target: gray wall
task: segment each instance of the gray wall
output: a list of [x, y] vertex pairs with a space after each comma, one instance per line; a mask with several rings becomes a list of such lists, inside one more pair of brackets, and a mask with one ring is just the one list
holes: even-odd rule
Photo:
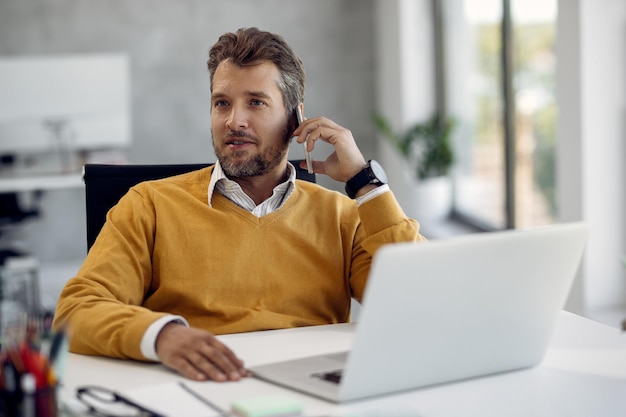
[[[220, 34], [242, 27], [254, 26], [282, 34], [303, 60], [307, 71], [307, 89], [305, 116], [324, 115], [351, 129], [367, 159], [375, 156], [375, 134], [369, 117], [375, 107], [374, 28], [373, 2], [369, 0], [225, 0], [0, 0], [0, 55], [118, 52], [128, 53], [131, 61], [133, 142], [128, 154], [129, 161], [139, 163], [177, 163], [210, 161], [215, 158], [210, 142], [209, 81], [206, 65], [207, 51]], [[43, 261], [81, 258], [85, 254], [83, 190], [65, 190], [45, 193], [43, 218], [27, 226], [25, 239]], [[321, 179], [321, 184], [340, 190], [343, 185]], [[290, 157], [302, 157], [301, 148], [293, 146]], [[329, 148], [316, 150], [313, 157], [324, 158]]]

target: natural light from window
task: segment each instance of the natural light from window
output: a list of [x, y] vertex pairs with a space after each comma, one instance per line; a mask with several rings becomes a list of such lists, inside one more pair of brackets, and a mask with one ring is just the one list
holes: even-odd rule
[[[502, 0], [449, 0], [444, 19], [446, 38], [446, 101], [449, 114], [458, 121], [455, 138], [457, 161], [454, 174], [455, 188], [455, 211], [465, 217], [493, 228], [502, 228], [511, 223], [506, 211], [505, 106], [503, 95], [504, 75], [502, 69]], [[554, 145], [556, 133], [555, 76], [556, 62], [554, 51], [556, 20], [556, 0], [510, 0], [513, 51], [512, 82], [514, 93], [515, 178], [514, 182], [515, 206], [514, 226], [522, 228], [551, 223], [554, 217]]]

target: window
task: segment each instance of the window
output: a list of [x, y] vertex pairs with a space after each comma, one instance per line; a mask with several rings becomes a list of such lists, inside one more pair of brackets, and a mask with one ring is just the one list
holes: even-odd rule
[[484, 229], [522, 228], [552, 223], [555, 216], [554, 173], [556, 110], [554, 85], [556, 62], [554, 51], [556, 28], [556, 0], [440, 0], [444, 2], [439, 15], [443, 40], [442, 44], [443, 93], [444, 111], [457, 121], [454, 142], [456, 157], [454, 177], [454, 215]]

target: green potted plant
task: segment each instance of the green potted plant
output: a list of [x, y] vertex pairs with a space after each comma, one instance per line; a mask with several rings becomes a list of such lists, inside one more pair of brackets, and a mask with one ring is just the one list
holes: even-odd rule
[[375, 125], [378, 130], [409, 163], [415, 166], [416, 177], [422, 180], [429, 178], [439, 177], [447, 175], [454, 161], [450, 138], [455, 124], [451, 118], [442, 119], [441, 115], [437, 113], [428, 120], [422, 123], [418, 123], [410, 127], [404, 134], [400, 135], [395, 133], [384, 116], [375, 112], [373, 119]]
[[[395, 154], [400, 156], [406, 163], [400, 164], [388, 163], [395, 172], [397, 164], [407, 167], [410, 172], [408, 180], [406, 175], [395, 175], [396, 184], [391, 184], [398, 199], [409, 215], [423, 222], [437, 222], [448, 216], [452, 203], [452, 187], [449, 173], [454, 161], [454, 155], [451, 142], [451, 137], [456, 124], [452, 118], [442, 117], [441, 113], [436, 113], [426, 121], [412, 125], [404, 133], [399, 134], [394, 131], [385, 117], [376, 112], [373, 116], [373, 123]], [[384, 151], [390, 147], [383, 147], [383, 154], [390, 153]], [[390, 177], [390, 183], [394, 180], [393, 173]]]

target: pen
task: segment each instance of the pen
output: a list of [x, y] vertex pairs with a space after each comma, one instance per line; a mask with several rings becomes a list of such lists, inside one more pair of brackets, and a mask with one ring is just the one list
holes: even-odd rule
[[65, 329], [61, 328], [56, 333], [55, 332], [50, 345], [49, 358], [50, 363], [54, 364], [63, 350], [62, 348], [65, 343], [67, 335]]
[[221, 408], [192, 389], [183, 382], [179, 380], [179, 385], [186, 391], [190, 394], [195, 398], [203, 403], [213, 410], [217, 412], [222, 416], [228, 416], [229, 413]]
[[49, 342], [48, 363], [49, 364], [48, 379], [57, 382], [63, 378], [68, 351], [68, 332], [66, 328], [59, 328], [52, 336]]

